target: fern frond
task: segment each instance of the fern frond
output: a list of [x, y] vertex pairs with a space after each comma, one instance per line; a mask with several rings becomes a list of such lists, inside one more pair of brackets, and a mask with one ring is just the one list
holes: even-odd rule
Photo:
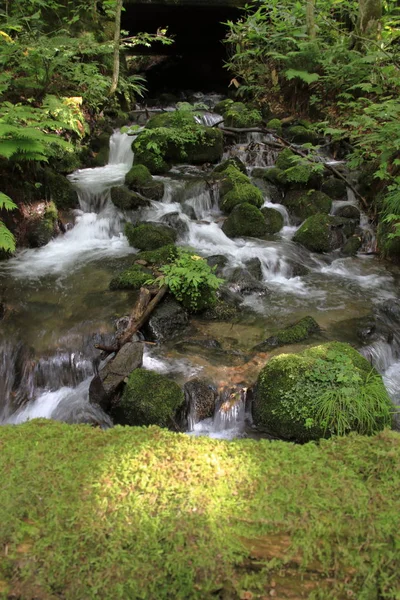
[[13, 235], [10, 231], [4, 224], [1, 220], [0, 222], [0, 249], [10, 253], [14, 252], [16, 248], [15, 239]]
[[11, 198], [5, 194], [1, 192], [0, 193], [0, 209], [4, 209], [8, 211], [13, 210], [17, 208], [17, 205], [13, 202]]

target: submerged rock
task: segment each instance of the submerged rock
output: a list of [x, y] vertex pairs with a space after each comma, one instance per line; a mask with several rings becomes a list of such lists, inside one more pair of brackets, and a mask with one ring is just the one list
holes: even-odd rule
[[319, 325], [310, 315], [301, 319], [295, 323], [286, 327], [263, 342], [255, 346], [253, 350], [262, 351], [269, 349], [267, 348], [275, 347], [297, 343], [308, 339], [311, 335], [320, 331]]
[[116, 424], [135, 426], [154, 425], [175, 428], [175, 415], [184, 402], [184, 395], [179, 385], [168, 377], [153, 371], [137, 368], [130, 374], [121, 399], [112, 411], [112, 416]]
[[[229, 278], [229, 285], [233, 290], [242, 294], [250, 294], [256, 292], [266, 292], [266, 288], [260, 280], [253, 276], [249, 270], [239, 267], [232, 272]], [[262, 278], [262, 273], [260, 278]]]
[[370, 435], [390, 425], [392, 405], [381, 378], [364, 357], [347, 344], [333, 342], [311, 348], [299, 354], [283, 354], [273, 357], [260, 372], [253, 404], [253, 418], [256, 425], [261, 426], [281, 438], [303, 443], [336, 434], [342, 435], [353, 431]]

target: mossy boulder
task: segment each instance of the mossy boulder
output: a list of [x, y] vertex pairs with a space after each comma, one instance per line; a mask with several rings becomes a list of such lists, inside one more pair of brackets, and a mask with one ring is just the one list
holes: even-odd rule
[[317, 214], [306, 219], [294, 236], [293, 241], [299, 243], [311, 251], [321, 253], [330, 252], [339, 248], [343, 245], [347, 237], [349, 237], [354, 233], [356, 225], [353, 221], [324, 214]]
[[312, 130], [307, 128], [302, 125], [295, 125], [287, 128], [286, 133], [286, 137], [292, 142], [299, 144], [303, 144], [307, 143], [316, 144], [318, 141], [318, 137]]
[[264, 201], [262, 193], [255, 185], [245, 183], [237, 185], [230, 191], [224, 195], [220, 207], [225, 214], [232, 212], [233, 208], [238, 205], [244, 203], [248, 203], [260, 208]]
[[263, 175], [263, 179], [269, 182], [278, 187], [286, 186], [285, 185], [287, 182], [285, 175], [285, 172], [281, 169], [275, 166], [271, 168], [266, 169]]
[[254, 347], [258, 350], [264, 351], [270, 348], [280, 346], [298, 343], [307, 339], [313, 334], [319, 332], [320, 329], [318, 324], [313, 317], [308, 316], [301, 319], [295, 323], [286, 327], [263, 342]]
[[357, 220], [359, 223], [360, 219], [360, 211], [357, 206], [351, 204], [348, 204], [341, 206], [336, 210], [335, 215], [336, 216], [351, 219]]
[[128, 187], [130, 189], [140, 193], [143, 197], [153, 200], [162, 200], [164, 193], [164, 183], [161, 181], [155, 181], [152, 176], [149, 170], [145, 165], [135, 164], [125, 176], [125, 183]]
[[360, 235], [354, 235], [348, 239], [344, 245], [341, 251], [343, 255], [348, 256], [355, 256], [361, 248], [362, 246], [362, 240]]
[[214, 108], [214, 112], [218, 114], [223, 115], [234, 102], [233, 100], [228, 98], [221, 101], [216, 104]]
[[300, 222], [301, 222], [313, 215], [319, 214], [329, 214], [332, 207], [332, 202], [331, 198], [322, 192], [313, 190], [289, 190], [285, 195], [282, 202], [292, 216]]
[[183, 127], [187, 125], [191, 125], [195, 124], [194, 114], [189, 111], [168, 111], [153, 116], [148, 120], [145, 127], [148, 129], [166, 128], [170, 128]]
[[231, 157], [215, 167], [213, 170], [213, 174], [224, 172], [228, 167], [233, 167], [240, 171], [244, 174], [246, 175], [247, 174], [247, 170], [246, 166], [239, 158], [235, 157]]
[[264, 427], [269, 431], [282, 438], [302, 443], [336, 434], [342, 435], [354, 431], [363, 434], [373, 434], [391, 424], [391, 403], [381, 377], [371, 367], [368, 361], [348, 344], [333, 342], [311, 348], [299, 354], [281, 354], [271, 359], [259, 374], [253, 409], [253, 418], [256, 425]]
[[174, 425], [174, 417], [177, 411], [182, 405], [184, 401], [184, 393], [176, 382], [161, 374], [140, 368], [135, 370], [130, 374], [120, 401], [113, 411], [112, 415], [115, 423], [126, 425], [157, 425], [161, 427], [170, 427]]
[[286, 148], [280, 152], [275, 163], [275, 167], [283, 171], [295, 166], [297, 157], [293, 151], [288, 148]]
[[57, 231], [58, 211], [53, 201], [44, 205], [44, 209], [40, 212], [34, 215], [34, 218], [28, 222], [28, 240], [30, 247], [37, 248], [46, 245], [55, 235]]
[[225, 196], [229, 192], [235, 189], [235, 187], [240, 185], [251, 184], [250, 178], [235, 166], [233, 165], [228, 165], [223, 171], [217, 174], [217, 179], [219, 182], [219, 188], [221, 197]]
[[47, 167], [44, 172], [44, 179], [46, 196], [52, 200], [58, 209], [65, 210], [76, 208], [79, 206], [78, 196], [75, 189], [65, 176], [58, 173]]
[[138, 264], [135, 264], [131, 267], [123, 271], [114, 277], [112, 279], [109, 285], [110, 290], [138, 290], [153, 276], [152, 271]]
[[344, 181], [335, 177], [326, 178], [322, 184], [321, 190], [331, 198], [336, 200], [346, 198], [347, 193], [347, 189], [346, 185]]
[[169, 244], [158, 248], [155, 250], [143, 251], [139, 253], [135, 257], [137, 261], [139, 260], [154, 266], [160, 266], [167, 263], [172, 261], [177, 255], [177, 247], [173, 244]]
[[217, 162], [221, 159], [223, 152], [223, 133], [218, 129], [194, 124], [183, 127], [160, 127], [153, 129], [148, 129], [140, 133], [134, 141], [132, 147], [135, 156], [134, 163], [145, 165], [153, 174], [166, 173], [173, 164], [182, 163], [200, 164]]
[[282, 214], [277, 210], [273, 208], [269, 207], [262, 207], [261, 211], [264, 217], [267, 228], [266, 231], [267, 234], [273, 234], [277, 233], [281, 230], [284, 225], [284, 219]]
[[276, 118], [274, 118], [269, 121], [268, 120], [267, 127], [268, 129], [275, 130], [279, 135], [282, 131], [282, 124], [280, 120]]
[[262, 115], [260, 111], [241, 102], [233, 102], [227, 106], [223, 113], [224, 119], [224, 123], [227, 127], [242, 128], [256, 127], [262, 124]]
[[118, 208], [123, 211], [132, 210], [138, 210], [141, 208], [149, 206], [149, 201], [138, 194], [130, 190], [124, 186], [120, 186], [116, 187], [112, 187], [110, 192], [112, 203]]
[[145, 251], [154, 250], [172, 244], [176, 241], [177, 235], [173, 229], [165, 225], [154, 223], [143, 223], [135, 226], [128, 222], [125, 226], [125, 234], [127, 237], [130, 245], [137, 249]]
[[226, 220], [222, 228], [223, 232], [230, 238], [245, 236], [258, 237], [263, 237], [267, 232], [267, 227], [263, 213], [254, 205], [247, 203], [243, 203], [236, 206], [232, 211]]

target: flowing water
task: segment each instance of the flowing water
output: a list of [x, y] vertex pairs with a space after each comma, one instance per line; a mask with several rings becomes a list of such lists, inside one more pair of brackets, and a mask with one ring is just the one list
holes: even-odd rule
[[[169, 213], [176, 213], [182, 223], [177, 243], [194, 248], [201, 256], [223, 255], [227, 260], [224, 273], [228, 279], [234, 268], [246, 266], [250, 260], [259, 259], [262, 273], [262, 288], [243, 297], [241, 318], [232, 323], [193, 322], [190, 329], [201, 339], [217, 339], [222, 348], [219, 353], [182, 350], [173, 342], [145, 352], [144, 367], [171, 375], [182, 383], [195, 375], [211, 377], [221, 389], [214, 418], [195, 424], [193, 433], [227, 437], [243, 434], [250, 426], [246, 388], [255, 378], [265, 359], [252, 356], [251, 348], [283, 327], [306, 315], [312, 315], [322, 327], [322, 333], [315, 341], [338, 339], [356, 344], [383, 375], [387, 389], [395, 402], [400, 403], [400, 344], [397, 334], [377, 336], [371, 342], [358, 338], [358, 320], [386, 302], [399, 298], [399, 271], [374, 257], [375, 235], [367, 217], [362, 214], [363, 245], [358, 257], [344, 258], [337, 253], [316, 256], [291, 241], [296, 230], [285, 207], [272, 201], [266, 190], [264, 206], [276, 208], [284, 217], [284, 228], [269, 240], [227, 238], [221, 228], [223, 219], [218, 207], [218, 188], [210, 184], [202, 169], [184, 165], [173, 169], [168, 177], [159, 178], [165, 183], [165, 197], [142, 212], [142, 219], [162, 222]], [[110, 187], [121, 184], [134, 159], [131, 150], [132, 137], [116, 132], [111, 136], [109, 165], [102, 168], [78, 170], [69, 177], [78, 191], [80, 209], [76, 211], [74, 227], [42, 248], [19, 251], [13, 259], [0, 264], [1, 298], [6, 307], [0, 346], [0, 423], [19, 423], [35, 417], [53, 418], [72, 422], [89, 422], [105, 427], [111, 426], [110, 418], [99, 408], [88, 402], [88, 386], [100, 362], [94, 343], [111, 339], [116, 319], [129, 312], [135, 296], [132, 292], [109, 292], [108, 285], [113, 274], [130, 264], [134, 252], [122, 232], [124, 221], [133, 217], [120, 213], [110, 201]], [[250, 175], [253, 167], [273, 165], [277, 151], [269, 148], [270, 136], [252, 132], [229, 149], [225, 157], [236, 156], [246, 161]], [[204, 113], [200, 119], [209, 126], [218, 123], [218, 114]], [[379, 313], [385, 330], [398, 327], [398, 322]], [[346, 201], [334, 202], [333, 213], [343, 204], [357, 204], [350, 190]]]

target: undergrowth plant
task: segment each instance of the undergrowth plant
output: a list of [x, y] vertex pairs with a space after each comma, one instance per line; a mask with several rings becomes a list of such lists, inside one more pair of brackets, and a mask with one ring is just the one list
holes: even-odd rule
[[179, 302], [183, 303], [185, 307], [194, 312], [207, 308], [215, 304], [216, 298], [216, 292], [224, 281], [215, 275], [214, 269], [208, 265], [207, 261], [190, 250], [178, 248], [176, 257], [174, 257], [171, 263], [165, 265], [160, 268], [162, 275], [155, 280], [159, 286], [167, 285], [172, 293]]
[[[13, 235], [10, 231], [5, 225], [0, 218], [0, 251], [2, 250], [6, 252], [11, 253], [15, 251], [15, 239]], [[0, 192], [0, 210], [4, 210], [8, 211], [15, 210], [17, 207], [15, 203], [5, 194]]]

